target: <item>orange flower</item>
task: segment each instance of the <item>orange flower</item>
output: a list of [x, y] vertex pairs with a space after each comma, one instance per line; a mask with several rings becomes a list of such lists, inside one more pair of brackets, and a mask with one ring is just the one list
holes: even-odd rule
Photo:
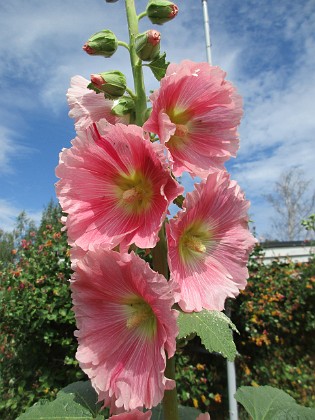
[[218, 403], [221, 403], [222, 402], [222, 398], [220, 394], [218, 393], [214, 395], [214, 401]]
[[198, 363], [196, 366], [197, 370], [202, 371], [206, 370], [205, 369], [205, 365], [203, 364]]
[[247, 365], [245, 365], [244, 370], [245, 375], [249, 376], [251, 373], [251, 371]]

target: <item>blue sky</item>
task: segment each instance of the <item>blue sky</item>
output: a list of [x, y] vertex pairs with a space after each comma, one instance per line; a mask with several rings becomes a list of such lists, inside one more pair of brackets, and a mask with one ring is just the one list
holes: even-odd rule
[[[22, 209], [37, 221], [45, 205], [55, 196], [54, 187], [56, 180], [54, 173], [60, 149], [69, 146], [74, 135], [73, 122], [67, 117], [68, 109], [65, 96], [71, 76], [78, 74], [88, 78], [90, 74], [113, 69], [123, 70], [132, 85], [128, 53], [123, 47], [110, 59], [89, 56], [80, 49], [90, 35], [102, 29], [112, 29], [119, 39], [127, 41], [127, 31], [123, 0], [110, 4], [102, 0], [57, 0], [53, 1], [33, 0], [12, 0], [0, 3], [0, 183], [0, 227], [6, 230], [12, 229], [16, 217]], [[262, 195], [272, 192], [273, 184], [283, 170], [296, 165], [305, 171], [306, 178], [315, 180], [314, 162], [315, 156], [315, 0], [307, 0], [275, 2], [271, 0], [208, 0], [210, 20], [213, 64], [218, 65], [227, 72], [227, 78], [235, 84], [244, 99], [245, 113], [240, 129], [241, 147], [237, 157], [227, 164], [228, 169], [241, 186], [252, 203], [250, 213], [260, 237], [272, 234], [270, 221], [273, 211]], [[179, 62], [186, 58], [196, 61], [206, 61], [202, 7], [201, 0], [178, 0], [179, 13], [175, 20], [162, 26], [153, 25], [146, 19], [141, 20], [141, 30], [155, 28], [161, 32], [161, 48], [166, 51], [168, 61]], [[148, 91], [158, 87], [158, 83], [149, 72], [145, 71]], [[147, 1], [136, 0], [138, 12], [144, 10]]]

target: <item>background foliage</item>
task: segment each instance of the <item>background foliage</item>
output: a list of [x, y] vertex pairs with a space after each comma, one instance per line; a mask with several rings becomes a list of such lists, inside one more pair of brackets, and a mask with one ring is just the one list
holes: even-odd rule
[[[23, 212], [20, 216], [14, 233], [0, 232], [0, 396], [0, 419], [12, 420], [27, 407], [41, 398], [53, 399], [59, 390], [70, 383], [85, 378], [75, 361], [76, 341], [73, 335], [75, 328], [68, 281], [71, 273], [65, 234], [61, 231], [60, 208], [51, 202], [44, 212], [40, 226], [36, 228]], [[271, 265], [265, 266], [262, 262], [262, 251], [258, 246], [250, 260], [250, 278], [246, 290], [235, 300], [231, 302], [232, 320], [241, 334], [234, 335], [239, 355], [236, 359], [238, 385], [270, 385], [286, 391], [299, 403], [306, 406], [315, 406], [314, 378], [315, 334], [315, 260], [311, 259], [307, 264], [295, 264], [289, 260], [284, 263], [275, 260]], [[226, 373], [226, 361], [219, 354], [208, 354], [197, 336], [177, 354], [177, 383], [180, 403], [210, 412], [212, 419], [227, 418], [228, 408]]]
[[74, 359], [76, 344], [73, 335], [75, 326], [68, 282], [70, 275], [70, 268], [65, 233], [61, 232], [60, 209], [51, 202], [44, 212], [41, 223], [38, 230], [25, 218], [23, 228], [15, 241], [15, 247], [10, 251], [14, 258], [3, 259], [0, 263], [0, 390], [1, 397], [0, 406], [0, 419], [15, 419], [17, 414], [40, 398], [44, 397], [53, 398], [58, 390], [67, 384], [83, 377], [83, 373], [77, 368], [77, 363]]

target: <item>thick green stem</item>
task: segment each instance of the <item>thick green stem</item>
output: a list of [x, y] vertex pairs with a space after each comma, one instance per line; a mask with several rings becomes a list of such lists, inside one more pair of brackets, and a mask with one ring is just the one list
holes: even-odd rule
[[[147, 107], [147, 101], [143, 77], [142, 62], [137, 55], [135, 49], [135, 36], [139, 33], [138, 24], [139, 19], [145, 15], [143, 14], [137, 16], [135, 6], [134, 0], [125, 0], [126, 12], [127, 17], [130, 43], [129, 44], [129, 51], [134, 81], [135, 99], [136, 124], [142, 126], [145, 120], [145, 114]], [[153, 261], [153, 266], [156, 271], [168, 278], [167, 249], [165, 235], [165, 228], [163, 224], [160, 234], [160, 240], [157, 245], [152, 251]], [[166, 420], [178, 420], [178, 405], [176, 388], [170, 391], [165, 391], [163, 400], [164, 418]], [[166, 377], [170, 379], [175, 379], [175, 367], [174, 358], [167, 360], [165, 374]]]
[[[175, 388], [164, 393], [163, 404], [164, 420], [179, 420], [178, 406], [177, 393], [176, 385]], [[167, 360], [165, 374], [166, 378], [175, 379], [175, 361], [174, 357]]]
[[[165, 235], [165, 225], [163, 225], [159, 234], [160, 239], [156, 246], [152, 251], [153, 263], [153, 268], [167, 279], [169, 278], [169, 273], [167, 261], [167, 247]], [[163, 401], [164, 420], [178, 420], [179, 418], [178, 407], [177, 392], [176, 387], [173, 390], [165, 391]], [[170, 379], [175, 379], [175, 362], [174, 357], [167, 360], [165, 374], [166, 377]]]
[[159, 237], [160, 239], [156, 246], [152, 250], [153, 266], [154, 270], [161, 274], [167, 279], [169, 278], [169, 273], [167, 259], [167, 247], [165, 233], [165, 226], [164, 223], [159, 233]]
[[130, 43], [129, 44], [129, 50], [134, 82], [135, 95], [136, 95], [135, 101], [136, 125], [142, 126], [145, 120], [145, 112], [147, 108], [147, 101], [144, 83], [142, 66], [142, 62], [137, 55], [135, 49], [135, 36], [139, 33], [138, 24], [138, 18], [135, 7], [134, 0], [125, 0], [127, 18], [129, 34]]

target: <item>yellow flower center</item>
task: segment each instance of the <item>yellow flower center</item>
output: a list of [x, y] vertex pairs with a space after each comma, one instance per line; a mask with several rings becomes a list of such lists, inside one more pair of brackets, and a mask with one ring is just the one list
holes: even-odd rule
[[153, 338], [155, 335], [157, 327], [157, 322], [156, 317], [150, 305], [145, 301], [141, 298], [137, 296], [132, 296], [125, 301], [125, 307], [127, 315], [126, 325], [128, 329], [135, 329], [135, 330], [148, 338]]
[[202, 222], [195, 221], [185, 229], [179, 240], [179, 253], [181, 258], [184, 263], [189, 263], [193, 262], [197, 259], [203, 259], [205, 255], [212, 247], [214, 243], [212, 236], [212, 232], [210, 231], [209, 227], [206, 223]]
[[119, 205], [125, 209], [129, 213], [140, 214], [146, 211], [151, 207], [152, 201], [153, 191], [153, 187], [151, 181], [144, 176], [140, 171], [135, 171], [130, 174], [123, 173], [118, 176], [116, 180], [116, 193], [118, 200]]
[[184, 148], [190, 140], [189, 133], [191, 114], [186, 110], [175, 109], [173, 110], [169, 110], [167, 113], [170, 119], [176, 126], [176, 130], [174, 134], [170, 138], [168, 142], [168, 147], [171, 149], [175, 149], [180, 150]]

